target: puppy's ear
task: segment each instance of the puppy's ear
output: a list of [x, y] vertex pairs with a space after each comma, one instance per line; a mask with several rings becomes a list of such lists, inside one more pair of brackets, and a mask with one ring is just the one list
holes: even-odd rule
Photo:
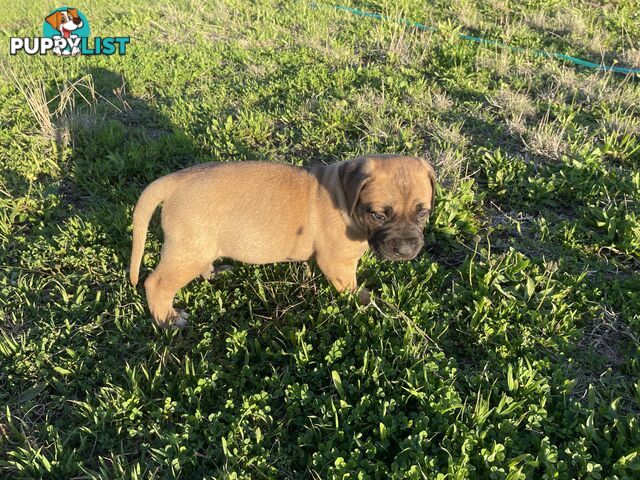
[[71, 8], [67, 10], [68, 14], [73, 18], [79, 18], [78, 16], [77, 9], [71, 9]]
[[341, 184], [347, 204], [349, 216], [353, 214], [361, 192], [363, 188], [366, 184], [369, 178], [365, 171], [366, 159], [361, 158], [344, 162], [339, 168], [339, 176]]
[[48, 23], [56, 30], [58, 30], [60, 25], [62, 21], [62, 14], [59, 10], [46, 17], [45, 20]]

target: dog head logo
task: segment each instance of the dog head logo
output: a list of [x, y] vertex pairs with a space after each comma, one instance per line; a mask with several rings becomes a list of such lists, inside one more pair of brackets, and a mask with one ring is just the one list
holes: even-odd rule
[[52, 50], [58, 55], [70, 55], [74, 56], [82, 53], [81, 44], [81, 39], [88, 37], [90, 32], [88, 22], [86, 18], [78, 9], [66, 7], [62, 7], [53, 11], [45, 17], [45, 21], [43, 25], [43, 33], [45, 37], [56, 39], [62, 39], [66, 40], [66, 48], [57, 47]]
[[59, 56], [64, 56], [68, 57], [81, 55], [85, 56], [100, 55], [110, 56], [115, 54], [126, 55], [127, 46], [130, 42], [130, 36], [95, 36], [90, 39], [90, 32], [89, 23], [85, 15], [78, 9], [65, 6], [52, 11], [44, 18], [43, 27], [43, 35], [39, 37], [26, 36], [22, 37], [10, 37], [9, 50], [11, 55], [17, 55], [20, 51], [27, 55], [45, 55], [51, 52]]

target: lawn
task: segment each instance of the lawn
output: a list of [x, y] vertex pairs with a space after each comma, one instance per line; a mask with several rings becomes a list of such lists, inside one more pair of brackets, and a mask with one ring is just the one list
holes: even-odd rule
[[[18, 8], [4, 0], [0, 38], [0, 478], [258, 479], [262, 478], [401, 479], [631, 479], [640, 477], [640, 77], [600, 72], [528, 53], [461, 40], [457, 34], [477, 35], [516, 46], [558, 52], [604, 63], [640, 68], [640, 20], [636, 0], [604, 1], [353, 1], [347, 5], [389, 16], [385, 19], [364, 18], [315, 1], [87, 1], [77, 5], [91, 22], [92, 36], [132, 36], [126, 56], [8, 56], [8, 36], [40, 35], [44, 16], [58, 4], [34, 1]], [[303, 165], [334, 162], [370, 152], [412, 154], [431, 158], [440, 180], [435, 211], [425, 232], [425, 252], [413, 262], [391, 264], [367, 253], [357, 275], [373, 293], [373, 304], [361, 307], [353, 296], [338, 294], [311, 264], [240, 265], [210, 282], [196, 280], [179, 294], [178, 305], [192, 313], [188, 329], [160, 330], [151, 322], [142, 289], [128, 283], [132, 209], [144, 186], [161, 175], [201, 162], [258, 160]], [[154, 216], [141, 271], [146, 274], [158, 263], [162, 234]], [[436, 28], [428, 33], [395, 20], [407, 18]]]

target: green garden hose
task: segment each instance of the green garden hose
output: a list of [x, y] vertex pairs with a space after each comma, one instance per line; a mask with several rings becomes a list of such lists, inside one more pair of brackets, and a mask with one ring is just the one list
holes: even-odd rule
[[[529, 52], [541, 57], [561, 59], [581, 66], [601, 71], [610, 71], [615, 73], [630, 74], [640, 74], [640, 68], [632, 68], [610, 65], [599, 64], [578, 58], [565, 54], [540, 50], [530, 50], [520, 47], [508, 45], [498, 41], [490, 39], [485, 39], [464, 34], [457, 34], [460, 39], [488, 45], [495, 45], [516, 52]], [[410, 26], [423, 31], [433, 32], [437, 29], [418, 22], [402, 18], [394, 18], [375, 12], [369, 12], [361, 10], [357, 8], [336, 4], [327, 5], [336, 10], [347, 12], [361, 17], [372, 18], [379, 20], [393, 20], [398, 23]]]

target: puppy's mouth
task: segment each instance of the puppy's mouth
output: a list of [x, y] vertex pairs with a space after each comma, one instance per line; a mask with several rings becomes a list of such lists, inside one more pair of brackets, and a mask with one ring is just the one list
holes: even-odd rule
[[71, 21], [66, 23], [66, 28], [63, 24], [60, 28], [62, 34], [64, 38], [69, 38], [72, 32], [79, 28], [82, 28], [83, 24], [83, 23], [81, 19], [74, 19]]

